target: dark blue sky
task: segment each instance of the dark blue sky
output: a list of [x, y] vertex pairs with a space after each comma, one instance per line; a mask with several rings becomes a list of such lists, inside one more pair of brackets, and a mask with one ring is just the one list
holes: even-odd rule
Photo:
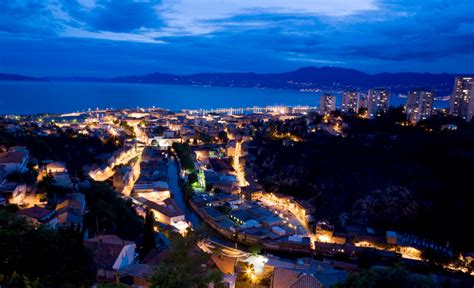
[[0, 1], [0, 72], [42, 76], [112, 76], [164, 72], [184, 74], [198, 72], [235, 71], [278, 72], [291, 70], [304, 66], [338, 66], [358, 69], [369, 73], [410, 71], [439, 73], [443, 72], [474, 73], [474, 0], [285, 0], [222, 0], [128, 1], [66, 0], [22, 1]]

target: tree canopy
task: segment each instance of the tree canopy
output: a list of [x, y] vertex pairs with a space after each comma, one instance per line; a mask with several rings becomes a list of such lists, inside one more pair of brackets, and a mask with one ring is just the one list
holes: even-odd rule
[[108, 234], [114, 234], [123, 239], [136, 241], [142, 233], [143, 227], [143, 222], [142, 218], [138, 216], [132, 205], [131, 201], [120, 198], [114, 190], [112, 190], [108, 184], [103, 182], [92, 182], [91, 187], [82, 190], [86, 197], [86, 202], [90, 212], [85, 217], [85, 227], [89, 232], [90, 237], [98, 232]]
[[395, 266], [396, 267], [382, 268], [373, 268], [354, 274], [349, 275], [349, 276], [345, 282], [338, 285], [335, 287], [342, 288], [407, 288], [415, 287], [424, 288], [436, 287], [435, 286], [430, 277], [416, 274], [411, 274], [401, 267]]
[[95, 278], [95, 265], [93, 261], [91, 252], [83, 246], [81, 232], [71, 229], [51, 230], [42, 226], [34, 227], [21, 218], [15, 215], [11, 209], [0, 207], [0, 286], [5, 287], [87, 287], [92, 285]]
[[189, 230], [185, 238], [178, 234], [172, 234], [170, 238], [172, 244], [167, 251], [165, 258], [158, 266], [151, 279], [152, 287], [161, 288], [172, 288], [177, 287], [188, 288], [207, 288], [209, 283], [214, 283], [215, 287], [222, 287], [222, 273], [216, 269], [209, 269], [209, 256], [201, 251], [197, 246], [201, 233]]

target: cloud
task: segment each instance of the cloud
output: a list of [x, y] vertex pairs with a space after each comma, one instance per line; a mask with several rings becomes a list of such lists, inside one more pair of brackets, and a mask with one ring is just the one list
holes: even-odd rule
[[90, 2], [74, 2], [71, 0], [65, 0], [62, 4], [63, 9], [77, 20], [85, 24], [85, 29], [100, 31], [106, 31], [118, 33], [125, 32], [127, 33], [141, 29], [158, 29], [164, 26], [163, 22], [158, 15], [156, 11], [156, 7], [161, 1], [153, 1], [139, 2], [128, 0], [121, 0]]
[[52, 13], [44, 3], [37, 1], [33, 2], [27, 1], [26, 2], [20, 1], [0, 1], [0, 31], [15, 34], [28, 34], [35, 33], [42, 30], [42, 26], [51, 25], [47, 22], [53, 17]]
[[[444, 0], [431, 1], [415, 0], [302, 0], [298, 1], [274, 0], [179, 0], [145, 1], [117, 0], [113, 1], [89, 0], [47, 0], [43, 1], [0, 1], [0, 28], [0, 43], [23, 39], [22, 44], [27, 46], [26, 40], [55, 43], [79, 60], [92, 55], [107, 55], [113, 48], [116, 60], [143, 68], [143, 72], [180, 70], [199, 71], [264, 71], [287, 70], [306, 65], [334, 65], [371, 70], [391, 70], [444, 71], [448, 69], [459, 71], [472, 70], [472, 60], [474, 56], [474, 18], [471, 13], [474, 9], [474, 2], [467, 0], [452, 1]], [[23, 57], [39, 55], [40, 51], [32, 50]], [[116, 67], [108, 62], [101, 67]], [[7, 59], [3, 63], [15, 64]]]
[[288, 0], [229, 0], [225, 1], [219, 0], [183, 0], [179, 1], [169, 0], [165, 0], [162, 5], [162, 16], [170, 26], [188, 34], [201, 34], [208, 33], [221, 29], [220, 24], [225, 24], [225, 19], [232, 18], [241, 15], [275, 15], [292, 13], [296, 15], [325, 16], [341, 17], [355, 14], [362, 11], [370, 11], [378, 9], [372, 0], [320, 0], [316, 1], [312, 0], [286, 1]]

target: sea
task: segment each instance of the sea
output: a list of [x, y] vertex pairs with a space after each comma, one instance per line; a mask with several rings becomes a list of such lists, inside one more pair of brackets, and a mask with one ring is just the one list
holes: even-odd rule
[[[47, 113], [65, 113], [110, 108], [149, 108], [154, 107], [178, 111], [187, 109], [243, 108], [247, 107], [280, 105], [291, 106], [318, 106], [321, 92], [304, 92], [296, 90], [283, 90], [264, 88], [244, 88], [148, 84], [122, 83], [74, 82], [58, 82], [0, 81], [0, 114], [21, 115]], [[396, 106], [404, 104], [407, 99], [397, 96], [391, 96], [390, 105]], [[337, 97], [337, 105], [340, 106], [341, 98], [340, 93], [334, 93]]]

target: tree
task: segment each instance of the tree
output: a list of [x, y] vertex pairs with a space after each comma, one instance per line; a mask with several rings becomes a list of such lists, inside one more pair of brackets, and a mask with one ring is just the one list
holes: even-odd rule
[[437, 265], [441, 265], [446, 264], [451, 260], [451, 258], [447, 253], [433, 249], [434, 248], [428, 248], [424, 250], [423, 249], [421, 256], [425, 261], [431, 264]]
[[90, 237], [98, 233], [102, 233], [115, 234], [123, 239], [135, 241], [139, 237], [143, 230], [143, 219], [138, 216], [130, 200], [125, 200], [117, 196], [117, 194], [107, 183], [101, 182], [96, 182], [92, 181], [90, 187], [82, 190], [86, 197], [86, 201], [89, 211], [84, 220], [85, 229], [89, 231]]
[[34, 227], [21, 218], [17, 217], [10, 209], [0, 207], [0, 286], [4, 287], [70, 287], [91, 286], [95, 278], [95, 266], [93, 262], [91, 252], [83, 246], [82, 235], [77, 229], [67, 229], [51, 230], [43, 226]]
[[256, 244], [255, 244], [251, 246], [250, 245], [249, 251], [251, 254], [255, 256], [256, 255], [260, 253], [262, 249], [262, 245], [258, 243]]
[[376, 288], [380, 287], [387, 288], [398, 288], [421, 287], [435, 287], [430, 277], [408, 273], [404, 268], [397, 266], [393, 267], [385, 268], [372, 268], [368, 270], [364, 270], [359, 273], [349, 275], [346, 281], [336, 286], [340, 288]]
[[228, 135], [226, 131], [221, 131], [218, 133], [218, 137], [221, 142], [226, 143], [228, 142]]
[[143, 229], [143, 240], [142, 247], [140, 255], [140, 258], [143, 260], [146, 256], [156, 245], [155, 232], [154, 227], [155, 221], [153, 212], [149, 210], [147, 210], [144, 224]]
[[363, 249], [362, 251], [358, 253], [357, 261], [360, 268], [362, 268], [366, 269], [380, 262], [381, 258], [374, 249]]
[[196, 183], [199, 181], [198, 176], [196, 172], [192, 172], [192, 173], [188, 175], [188, 181], [192, 186], [195, 182]]
[[189, 145], [190, 144], [185, 143], [181, 144], [182, 143], [173, 143], [172, 147], [175, 151], [180, 161], [182, 169], [190, 171], [194, 171], [195, 170], [193, 157], [193, 153], [194, 153]]
[[208, 133], [200, 131], [197, 135], [197, 139], [204, 143], [205, 144], [213, 143], [212, 142], [212, 138]]
[[185, 237], [181, 237], [180, 235], [175, 233], [170, 236], [171, 244], [165, 258], [157, 267], [155, 272], [151, 278], [151, 286], [161, 288], [183, 287], [184, 288], [190, 287], [206, 288], [210, 283], [214, 283], [214, 287], [222, 287], [222, 274], [217, 270], [207, 267], [209, 256], [198, 249], [196, 245], [202, 236], [199, 231], [193, 231], [189, 230]]

